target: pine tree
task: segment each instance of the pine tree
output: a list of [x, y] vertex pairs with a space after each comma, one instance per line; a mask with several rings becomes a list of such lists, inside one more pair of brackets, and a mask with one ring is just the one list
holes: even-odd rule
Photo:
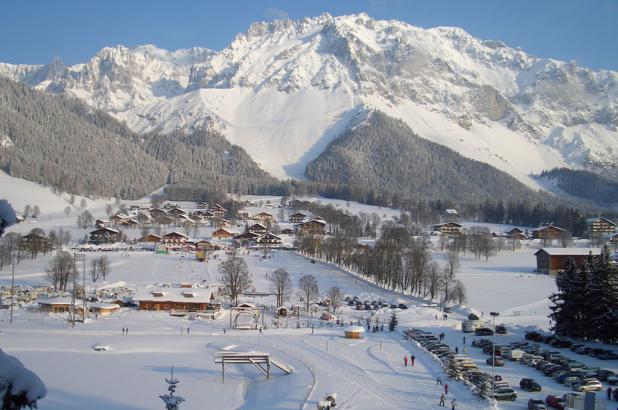
[[554, 324], [552, 329], [556, 334], [575, 337], [586, 337], [588, 329], [588, 307], [586, 303], [586, 294], [585, 290], [588, 286], [589, 268], [578, 269], [573, 261], [569, 259], [564, 272], [558, 274], [556, 278], [556, 282], [558, 289], [558, 293], [552, 294], [549, 299], [555, 304], [550, 308], [552, 312], [549, 317], [553, 320]]
[[611, 254], [606, 244], [602, 250], [601, 257], [594, 261], [588, 294], [589, 301], [594, 301], [589, 307], [591, 311], [590, 330], [591, 336], [595, 339], [607, 342], [615, 341], [618, 336], [615, 331], [615, 321], [618, 308], [618, 270], [611, 262]]
[[165, 380], [168, 384], [168, 394], [160, 395], [158, 396], [162, 399], [166, 406], [166, 410], [178, 410], [180, 404], [186, 400], [180, 396], [175, 396], [176, 385], [179, 383], [179, 379], [174, 378], [173, 373], [173, 366], [171, 369], [171, 379], [165, 378]]
[[397, 313], [393, 311], [389, 320], [388, 327], [391, 332], [395, 330], [398, 324], [398, 319], [396, 314]]

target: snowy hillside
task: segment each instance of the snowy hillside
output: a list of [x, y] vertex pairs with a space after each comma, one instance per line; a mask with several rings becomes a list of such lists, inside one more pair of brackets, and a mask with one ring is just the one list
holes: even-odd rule
[[490, 164], [534, 186], [527, 174], [556, 167], [597, 168], [617, 166], [618, 152], [610, 147], [618, 146], [618, 72], [595, 71], [569, 63], [536, 57], [494, 41], [476, 39], [459, 28], [422, 29], [399, 21], [377, 21], [364, 14], [336, 17], [326, 14], [313, 18], [255, 23], [222, 51], [195, 48], [171, 52], [151, 46], [104, 48], [87, 63], [66, 67], [57, 59], [48, 66], [0, 65], [0, 74], [26, 82], [43, 90], [68, 93], [110, 113], [139, 132], [161, 129], [167, 132], [180, 128], [214, 127], [221, 130], [231, 142], [244, 148], [263, 168], [276, 176], [303, 177], [306, 164], [317, 156], [338, 133], [357, 122], [368, 108], [377, 108], [394, 117], [402, 119], [420, 136], [448, 146], [466, 156]]

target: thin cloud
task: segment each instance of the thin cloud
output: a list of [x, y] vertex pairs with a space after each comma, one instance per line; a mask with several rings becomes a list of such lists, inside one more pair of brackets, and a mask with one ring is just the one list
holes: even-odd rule
[[264, 16], [267, 20], [284, 19], [288, 18], [288, 12], [282, 9], [280, 9], [272, 7], [269, 7], [264, 10]]

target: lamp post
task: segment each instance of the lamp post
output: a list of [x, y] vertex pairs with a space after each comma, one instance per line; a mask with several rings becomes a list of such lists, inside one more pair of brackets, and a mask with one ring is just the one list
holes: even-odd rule
[[16, 239], [12, 237], [11, 244], [11, 264], [12, 268], [11, 283], [11, 294], [10, 317], [10, 322], [12, 325], [13, 321], [14, 297], [14, 289], [15, 267], [15, 245]]
[[74, 271], [73, 280], [72, 305], [72, 327], [75, 328], [76, 304], [76, 294], [77, 272], [77, 261], [83, 261], [83, 295], [82, 318], [82, 323], [86, 322], [85, 321], [85, 269], [86, 255], [83, 253], [74, 253], [75, 273]]
[[496, 400], [495, 399], [494, 397], [495, 395], [495, 319], [498, 315], [499, 317], [499, 312], [489, 312], [492, 317], [493, 332], [492, 335], [492, 399]]

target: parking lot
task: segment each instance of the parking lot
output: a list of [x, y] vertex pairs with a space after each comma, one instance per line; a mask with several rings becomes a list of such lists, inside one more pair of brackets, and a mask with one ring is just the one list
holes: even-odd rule
[[[498, 365], [494, 369], [500, 380], [496, 386], [496, 398], [505, 399], [500, 402], [500, 408], [509, 409], [517, 409], [528, 408], [529, 399], [545, 400], [549, 394], [561, 398], [566, 394], [585, 394], [574, 390], [582, 385], [581, 389], [600, 390], [597, 394], [597, 399], [605, 402], [608, 410], [618, 407], [618, 401], [607, 402], [607, 389], [611, 382], [618, 389], [617, 367], [618, 363], [611, 354], [597, 350], [596, 357], [584, 353], [585, 351], [592, 352], [593, 347], [579, 350], [579, 354], [574, 351], [578, 346], [571, 350], [572, 342], [541, 335], [542, 339], [526, 340], [524, 332], [518, 328], [503, 334], [489, 335], [482, 331], [483, 336], [478, 336], [473, 333], [465, 333], [458, 329], [448, 328], [438, 332], [436, 328], [424, 328], [420, 327], [416, 330], [407, 333], [420, 350], [439, 359], [443, 363], [445, 374], [451, 377], [460, 378], [476, 395], [491, 396], [492, 388], [492, 339], [496, 345], [496, 361]], [[514, 401], [508, 400], [512, 397], [509, 388], [518, 396]], [[528, 379], [528, 386], [524, 380], [524, 388], [520, 387], [521, 379]], [[541, 406], [532, 408], [545, 408]]]

